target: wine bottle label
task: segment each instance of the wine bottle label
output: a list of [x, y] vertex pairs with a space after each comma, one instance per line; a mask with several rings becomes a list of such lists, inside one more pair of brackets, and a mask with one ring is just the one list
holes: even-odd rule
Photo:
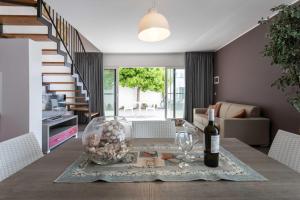
[[219, 135], [215, 136], [211, 136], [211, 153], [219, 153], [219, 149], [220, 141]]

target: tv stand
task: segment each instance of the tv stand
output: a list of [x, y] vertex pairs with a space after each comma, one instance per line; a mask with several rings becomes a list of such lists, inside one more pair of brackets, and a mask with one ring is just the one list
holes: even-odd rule
[[77, 138], [78, 132], [78, 120], [77, 115], [69, 115], [67, 116], [63, 116], [59, 118], [55, 119], [51, 119], [45, 120], [43, 121], [42, 130], [43, 134], [42, 143], [42, 149], [45, 154], [49, 154], [51, 150], [55, 148], [69, 139], [73, 137]]

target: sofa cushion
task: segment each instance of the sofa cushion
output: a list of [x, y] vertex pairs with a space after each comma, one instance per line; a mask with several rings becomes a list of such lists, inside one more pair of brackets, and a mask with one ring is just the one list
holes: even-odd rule
[[223, 104], [223, 101], [220, 109], [219, 116], [221, 118], [226, 118], [226, 114], [229, 109], [229, 108], [231, 104], [229, 103], [224, 102]]
[[206, 126], [208, 123], [208, 116], [206, 115], [201, 115], [201, 123]]
[[[208, 124], [208, 116], [205, 114], [197, 114], [196, 119], [197, 119], [196, 121], [201, 124], [203, 125], [203, 127], [207, 126]], [[216, 117], [215, 120], [215, 126], [219, 128], [220, 128], [219, 123], [220, 125], [219, 121], [220, 123], [220, 119]]]
[[220, 110], [222, 105], [223, 104], [219, 102], [215, 104], [215, 116], [218, 117], [219, 117]]
[[193, 117], [194, 121], [197, 121], [198, 123], [202, 123], [202, 118], [201, 120], [202, 117], [201, 116], [206, 114], [194, 114], [194, 119]]
[[231, 117], [233, 113], [236, 113], [243, 109], [245, 109], [246, 113], [246, 117], [259, 117], [260, 115], [260, 111], [259, 107], [248, 105], [232, 103], [224, 102], [219, 102], [222, 103], [220, 110], [219, 116], [222, 118], [230, 118], [230, 115]]
[[244, 109], [242, 109], [233, 116], [231, 117], [234, 118], [245, 118], [246, 116], [246, 110]]
[[219, 115], [220, 109], [222, 104], [219, 102], [214, 105], [209, 105], [208, 109], [207, 109], [205, 114], [208, 115], [208, 110], [210, 109], [214, 109], [214, 115], [215, 117], [219, 117]]
[[225, 118], [225, 119], [232, 118], [239, 118], [239, 115], [244, 112], [245, 112], [245, 109], [239, 108], [241, 107], [230, 106], [230, 107], [227, 112]]

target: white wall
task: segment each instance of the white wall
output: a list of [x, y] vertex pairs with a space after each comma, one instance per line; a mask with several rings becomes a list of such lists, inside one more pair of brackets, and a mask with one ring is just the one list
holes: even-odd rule
[[100, 50], [92, 43], [85, 37], [81, 34], [79, 32], [80, 36], [80, 37], [85, 48], [86, 52], [100, 52]]
[[176, 67], [181, 68], [185, 66], [185, 54], [183, 53], [179, 53], [157, 54], [105, 54], [104, 52], [103, 61], [103, 65], [105, 68], [120, 67], [118, 66], [127, 67], [138, 67], [142, 66], [149, 67], [149, 66], [154, 67]]
[[42, 78], [41, 74], [42, 69], [41, 65], [42, 61], [42, 51], [39, 44], [38, 43], [31, 40], [29, 40], [29, 78], [29, 114], [29, 132], [33, 132], [37, 138], [38, 141], [41, 146], [42, 144]]
[[124, 87], [119, 87], [119, 91], [118, 89], [119, 95], [118, 94], [119, 100], [119, 108], [123, 106], [134, 106], [132, 105], [136, 104], [136, 97], [137, 99], [136, 95], [137, 95], [136, 89], [132, 88], [125, 87], [123, 88]]
[[28, 132], [34, 132], [40, 144], [42, 139], [42, 85], [40, 69], [41, 71], [41, 50], [36, 43], [27, 39], [0, 39], [0, 71], [3, 76], [2, 85], [3, 83], [2, 98], [2, 111], [0, 121], [0, 141], [2, 141], [21, 135]]
[[[123, 106], [135, 106], [136, 104], [137, 94], [137, 90], [136, 88], [120, 87], [119, 90], [119, 108]], [[159, 107], [162, 99], [163, 98], [161, 93], [159, 92], [155, 92], [149, 91], [145, 92], [141, 91], [140, 96], [140, 101], [141, 103], [152, 104], [157, 104]]]
[[155, 105], [160, 106], [161, 102], [163, 99], [162, 94], [159, 92], [148, 91], [146, 92], [141, 92], [140, 98], [141, 97], [140, 101], [143, 103], [150, 104], [157, 104]]
[[0, 120], [1, 118], [2, 111], [3, 105], [2, 107], [3, 103], [3, 101], [2, 103], [3, 99], [2, 91], [3, 89], [3, 76], [1, 71], [0, 73]]

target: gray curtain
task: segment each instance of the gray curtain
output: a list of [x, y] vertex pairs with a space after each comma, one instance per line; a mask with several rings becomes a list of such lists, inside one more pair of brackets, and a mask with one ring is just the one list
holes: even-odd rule
[[[90, 93], [91, 112], [96, 112], [100, 113], [100, 117], [104, 115], [103, 92], [103, 53], [93, 52], [89, 52], [84, 54], [82, 53], [77, 53], [76, 56], [76, 61], [78, 69], [82, 76], [82, 77], [86, 84], [89, 89]], [[79, 122], [83, 123], [86, 122], [86, 119], [82, 114], [78, 113], [79, 115]]]
[[186, 81], [185, 107], [185, 119], [190, 122], [193, 122], [193, 108], [197, 108], [206, 107], [213, 102], [213, 79], [214, 57], [214, 52], [187, 52], [185, 56]]

